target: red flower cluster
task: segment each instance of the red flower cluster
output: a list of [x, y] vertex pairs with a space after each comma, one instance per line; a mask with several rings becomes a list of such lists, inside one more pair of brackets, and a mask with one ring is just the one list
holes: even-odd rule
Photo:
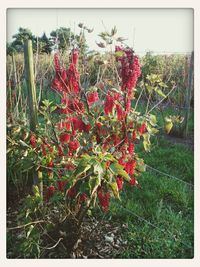
[[116, 104], [116, 108], [118, 120], [121, 121], [125, 118], [126, 113], [125, 112], [122, 108], [121, 104]]
[[53, 151], [53, 150], [52, 146], [48, 144], [48, 143], [44, 141], [45, 142], [41, 144], [41, 148], [43, 156], [46, 156], [47, 154], [46, 147], [47, 147], [49, 152], [52, 153]]
[[83, 113], [84, 111], [84, 105], [81, 101], [78, 96], [76, 98], [72, 98], [72, 96], [69, 97], [67, 93], [65, 92], [63, 92], [63, 96], [62, 97], [61, 102], [64, 106], [64, 108], [62, 108], [61, 107], [60, 112], [66, 114], [70, 114], [75, 112], [79, 114]]
[[100, 101], [99, 100], [98, 92], [92, 92], [88, 94], [87, 97], [87, 101], [89, 106], [91, 107], [93, 103], [98, 102], [96, 101]]
[[132, 156], [134, 152], [134, 144], [133, 143], [129, 143], [128, 150], [129, 154]]
[[98, 191], [98, 197], [101, 209], [103, 210], [101, 211], [107, 212], [109, 207], [109, 205], [110, 197], [108, 192], [104, 192], [102, 188], [99, 188]]
[[123, 187], [124, 179], [123, 178], [118, 176], [116, 179], [117, 187], [118, 185], [118, 190], [121, 191]]
[[70, 130], [71, 129], [71, 125], [70, 121], [61, 121], [63, 122], [59, 122], [58, 125], [57, 124], [59, 130], [66, 129], [66, 130]]
[[131, 185], [129, 186], [136, 186], [137, 184], [136, 178], [134, 177], [133, 176], [130, 180], [129, 184]]
[[42, 143], [41, 147], [43, 155], [46, 156], [47, 152], [46, 154], [45, 144], [43, 143]]
[[131, 48], [127, 48], [116, 46], [115, 50], [116, 52], [121, 51], [122, 53], [122, 57], [121, 55], [116, 57], [116, 60], [120, 62], [121, 64], [120, 75], [122, 79], [122, 91], [128, 90], [128, 96], [131, 96], [132, 92], [132, 89], [135, 88], [137, 81], [141, 74], [141, 71], [139, 61], [137, 56], [133, 54], [135, 53], [134, 52]]
[[51, 86], [52, 88], [61, 92], [64, 92], [78, 94], [80, 90], [79, 85], [79, 81], [80, 77], [78, 72], [76, 68], [76, 65], [78, 61], [78, 51], [79, 50], [75, 49], [72, 51], [71, 58], [71, 62], [72, 62], [69, 66], [69, 68], [65, 70], [61, 68], [57, 53], [54, 56], [54, 62], [56, 73]]
[[60, 142], [63, 143], [68, 143], [70, 139], [70, 134], [66, 133], [62, 133], [60, 136]]
[[36, 138], [34, 134], [32, 134], [30, 138], [30, 143], [33, 149], [36, 147]]
[[53, 161], [52, 160], [48, 163], [47, 168], [48, 166], [48, 175], [50, 175], [54, 172], [52, 171], [53, 165]]
[[47, 190], [47, 200], [48, 200], [54, 195], [55, 191], [55, 187], [52, 185], [48, 187]]
[[76, 140], [72, 141], [70, 141], [68, 145], [70, 150], [70, 151], [74, 151], [78, 149], [80, 147], [80, 143]]
[[58, 154], [60, 157], [64, 155], [62, 147], [59, 145], [58, 146]]
[[74, 198], [76, 195], [76, 190], [74, 186], [73, 186], [68, 190], [67, 195], [69, 198]]
[[80, 200], [81, 202], [85, 202], [87, 199], [87, 194], [85, 193], [81, 193], [80, 196]]
[[136, 161], [135, 160], [131, 160], [127, 162], [125, 167], [125, 171], [130, 175], [133, 175], [135, 171], [136, 163]]
[[145, 133], [146, 131], [146, 124], [144, 123], [141, 125], [142, 126], [138, 128], [138, 132], [139, 131], [141, 135]]
[[64, 191], [64, 189], [66, 182], [61, 180], [61, 176], [59, 176], [57, 182], [58, 190], [62, 192]]
[[115, 93], [113, 94], [110, 92], [108, 92], [106, 96], [106, 98], [104, 104], [104, 111], [107, 116], [110, 113], [112, 113], [114, 107], [116, 107], [117, 116], [119, 121], [122, 121], [125, 117], [126, 113], [123, 109], [121, 103], [121, 95], [119, 93]]
[[104, 105], [104, 111], [107, 116], [109, 113], [112, 113], [114, 105], [114, 99], [111, 95], [109, 91], [107, 95], [106, 94], [106, 99]]

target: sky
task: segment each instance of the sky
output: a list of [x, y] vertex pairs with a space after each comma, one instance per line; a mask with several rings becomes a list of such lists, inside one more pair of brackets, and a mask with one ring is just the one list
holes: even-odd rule
[[77, 25], [81, 22], [90, 28], [95, 30], [91, 33], [86, 35], [87, 42], [91, 50], [97, 50], [101, 49], [95, 43], [100, 41], [99, 33], [106, 30], [110, 31], [115, 25], [117, 28], [117, 36], [121, 36], [128, 39], [126, 42], [129, 46], [133, 47], [137, 54], [141, 54], [150, 51], [157, 53], [190, 53], [193, 49], [193, 9], [128, 9], [58, 9], [7, 9], [7, 40], [8, 42], [12, 41], [12, 36], [18, 31], [19, 27], [29, 28], [35, 36], [41, 36], [45, 32], [49, 36], [50, 32], [60, 27], [70, 27], [77, 35], [80, 31]]

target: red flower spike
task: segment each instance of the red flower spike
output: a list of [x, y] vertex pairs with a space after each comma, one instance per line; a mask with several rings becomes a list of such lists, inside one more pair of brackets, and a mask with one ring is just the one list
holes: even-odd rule
[[146, 131], [146, 124], [144, 123], [141, 125], [142, 126], [138, 128], [138, 132], [139, 131], [141, 135], [145, 133]]
[[69, 198], [74, 198], [76, 195], [76, 190], [74, 186], [72, 187], [68, 190], [67, 195]]
[[46, 156], [46, 152], [45, 145], [43, 142], [41, 146], [43, 155]]
[[100, 101], [99, 100], [98, 92], [92, 92], [88, 94], [87, 97], [88, 105], [91, 107], [93, 103], [98, 102], [96, 101]]
[[136, 163], [136, 161], [134, 160], [130, 160], [132, 161], [127, 162], [125, 167], [125, 171], [130, 175], [133, 175], [135, 171]]
[[86, 131], [88, 133], [90, 131], [91, 127], [91, 125], [89, 124], [86, 125], [85, 123], [83, 128], [85, 133]]
[[63, 122], [59, 122], [57, 125], [58, 129], [61, 130], [66, 129], [66, 130], [70, 131], [71, 127], [71, 122], [69, 121], [62, 121]]
[[65, 166], [65, 169], [70, 170], [74, 170], [75, 166], [71, 163], [67, 163]]
[[126, 163], [124, 157], [122, 156], [118, 161], [118, 163], [124, 167], [125, 169]]
[[59, 144], [58, 146], [58, 154], [60, 157], [64, 155], [62, 148]]
[[120, 121], [124, 120], [126, 114], [125, 113], [123, 110], [121, 105], [120, 104], [116, 104], [116, 108], [118, 120]]
[[109, 92], [106, 97], [106, 99], [104, 105], [104, 111], [107, 116], [110, 112], [111, 114], [114, 106], [114, 99], [110, 94]]
[[80, 196], [80, 200], [81, 202], [85, 202], [87, 199], [87, 194], [85, 193], [81, 193]]
[[59, 176], [57, 182], [58, 190], [62, 192], [64, 191], [64, 189], [66, 182], [65, 181], [61, 181], [61, 176]]
[[80, 143], [76, 140], [72, 141], [70, 141], [68, 145], [70, 150], [70, 151], [74, 151], [78, 149], [80, 147]]
[[98, 188], [98, 197], [100, 205], [101, 208], [103, 212], [107, 212], [109, 207], [110, 197], [108, 192], [104, 192], [101, 187], [99, 190]]
[[128, 150], [129, 154], [132, 156], [134, 152], [134, 144], [133, 143], [129, 143]]
[[73, 49], [71, 55], [71, 62], [75, 65], [77, 65], [78, 61], [79, 53], [78, 49]]
[[[54, 79], [53, 79], [51, 87], [56, 90], [65, 93], [71, 93], [78, 94], [80, 90], [79, 85], [80, 76], [76, 68], [76, 66], [78, 59], [78, 51], [79, 50], [75, 49], [72, 51], [71, 58], [71, 62], [72, 62], [69, 66], [69, 67], [65, 72], [61, 67], [58, 59], [58, 55], [56, 53], [54, 56], [54, 62], [56, 73]], [[64, 110], [62, 110], [63, 114], [64, 112]], [[66, 113], [67, 111], [67, 110], [65, 111]]]
[[120, 56], [116, 56], [116, 61], [118, 61], [122, 64], [121, 65], [120, 75], [122, 79], [122, 85], [121, 87], [122, 91], [127, 90], [128, 94], [129, 98], [130, 97], [132, 93], [132, 89], [135, 88], [137, 81], [141, 74], [141, 71], [139, 62], [138, 57], [134, 55], [134, 51], [130, 48], [127, 48], [116, 46], [115, 51], [122, 51], [124, 55]]
[[58, 55], [56, 52], [54, 55], [54, 64], [56, 72], [60, 72], [61, 70], [60, 62], [59, 61]]
[[110, 161], [107, 161], [105, 165], [106, 165], [106, 169], [108, 169], [111, 163]]
[[112, 138], [113, 137], [114, 146], [118, 145], [121, 141], [120, 137], [118, 135], [114, 134], [113, 134]]
[[117, 187], [118, 185], [118, 190], [121, 191], [123, 187], [124, 179], [123, 178], [118, 176], [116, 179]]
[[126, 113], [129, 113], [131, 109], [131, 100], [129, 97], [126, 102]]
[[134, 142], [136, 139], [136, 131], [134, 130], [132, 134], [132, 141]]
[[129, 182], [130, 186], [136, 186], [137, 184], [136, 178], [134, 177], [132, 178], [131, 178]]
[[35, 135], [32, 134], [30, 138], [30, 143], [33, 149], [36, 147], [36, 139]]
[[47, 200], [48, 200], [53, 196], [55, 192], [55, 188], [54, 185], [52, 185], [48, 187], [47, 190]]
[[96, 122], [97, 129], [100, 130], [102, 126], [103, 125], [99, 122]]
[[76, 130], [80, 131], [80, 132], [84, 130], [85, 125], [82, 120], [76, 117], [73, 117], [72, 119], [73, 129]]
[[63, 132], [60, 136], [60, 142], [63, 143], [68, 143], [70, 139], [70, 134], [64, 133]]
[[69, 67], [66, 71], [67, 75], [67, 81], [68, 89], [69, 93], [73, 93], [72, 92], [77, 95], [78, 94], [80, 90], [79, 85], [79, 81], [80, 77], [78, 71], [77, 71], [75, 66], [72, 62]]

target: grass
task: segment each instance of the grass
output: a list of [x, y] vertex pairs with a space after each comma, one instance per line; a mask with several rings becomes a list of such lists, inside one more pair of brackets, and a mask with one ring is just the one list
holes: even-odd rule
[[[113, 201], [110, 210], [114, 220], [118, 220], [122, 223], [128, 223], [127, 231], [124, 232], [124, 238], [128, 241], [127, 248], [122, 254], [117, 256], [121, 258], [193, 258], [193, 228], [194, 224], [193, 205], [193, 188], [187, 185], [182, 182], [153, 171], [147, 170], [138, 180], [142, 188], [131, 188], [127, 185], [121, 195], [121, 203]], [[193, 151], [183, 145], [177, 144], [173, 144], [163, 138], [154, 139], [152, 151], [150, 154], [142, 153], [146, 163], [151, 166], [168, 174], [173, 175], [189, 183], [193, 183]], [[141, 147], [137, 149], [140, 151]]]

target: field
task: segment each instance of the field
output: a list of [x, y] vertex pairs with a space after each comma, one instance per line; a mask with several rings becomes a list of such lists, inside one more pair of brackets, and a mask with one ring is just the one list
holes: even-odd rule
[[[136, 77], [137, 84], [133, 95], [129, 92], [124, 99], [124, 114], [118, 102], [107, 103], [109, 98], [120, 91], [123, 81], [117, 69], [123, 63], [124, 51], [129, 54], [134, 52], [128, 49], [113, 52], [90, 54], [79, 53], [80, 62], [72, 77], [73, 88], [82, 85], [80, 96], [77, 92], [65, 102], [62, 97], [63, 90], [52, 90], [52, 81], [61, 82], [58, 69], [62, 65], [70, 65], [69, 51], [59, 53], [59, 65], [52, 54], [34, 52], [33, 63], [35, 94], [35, 100], [30, 100], [30, 91], [24, 71], [25, 67], [23, 51], [7, 55], [7, 211], [7, 258], [123, 258], [136, 259], [173, 258], [189, 259], [194, 257], [194, 116], [193, 108], [194, 96], [192, 88], [190, 55], [156, 55], [149, 53], [138, 58], [141, 65], [141, 74]], [[83, 102], [85, 108], [80, 112], [79, 107], [71, 114], [82, 121], [82, 129], [64, 126], [56, 126], [61, 122], [71, 118], [69, 112], [61, 112], [65, 105], [76, 98]], [[31, 126], [30, 110], [37, 113], [36, 127]], [[127, 165], [132, 162], [130, 157], [134, 157], [134, 169], [128, 169]], [[121, 157], [126, 155], [125, 168], [123, 161], [119, 164]], [[117, 133], [122, 140], [114, 143]], [[129, 111], [127, 107], [128, 97], [131, 97]], [[77, 84], [77, 74], [79, 70], [80, 80]], [[76, 53], [72, 61], [75, 66]], [[191, 91], [188, 99], [188, 86]], [[100, 127], [103, 131], [98, 135]], [[65, 169], [71, 164], [72, 168]], [[123, 130], [126, 135], [121, 136]], [[125, 94], [123, 89], [121, 95]]]

